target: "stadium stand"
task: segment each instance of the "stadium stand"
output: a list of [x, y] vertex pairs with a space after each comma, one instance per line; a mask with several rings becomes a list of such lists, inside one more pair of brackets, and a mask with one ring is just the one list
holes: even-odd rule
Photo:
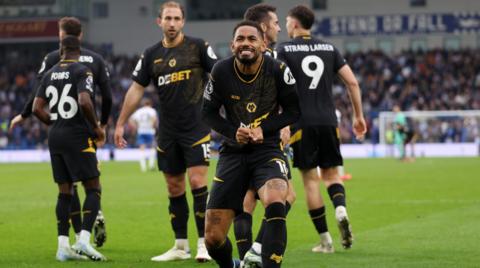
[[[468, 110], [480, 109], [480, 49], [465, 48], [458, 51], [449, 51], [441, 49], [414, 52], [410, 50], [394, 55], [388, 55], [379, 50], [344, 55], [346, 60], [354, 72], [362, 90], [363, 109], [368, 127], [366, 139], [360, 142], [378, 143], [378, 113], [382, 111], [390, 111], [395, 103], [399, 103], [404, 111]], [[41, 62], [13, 68], [0, 64], [0, 149], [23, 149], [46, 148], [47, 132], [48, 128], [32, 116], [12, 130], [8, 130], [10, 120], [21, 112], [28, 97], [35, 84], [35, 77]], [[478, 142], [480, 138], [480, 121], [466, 124], [459, 118], [450, 119], [435, 118], [413, 123], [418, 137], [417, 142]], [[109, 56], [105, 59], [109, 69], [113, 99], [112, 113], [108, 123], [106, 148], [113, 147], [114, 124], [119, 115], [125, 94], [132, 82], [131, 73], [137, 63], [139, 57]], [[342, 113], [342, 119], [339, 127], [342, 143], [359, 143], [353, 137], [351, 126], [352, 110], [347, 90], [337, 76], [333, 89], [337, 109]], [[128, 125], [125, 130], [125, 137], [129, 145], [135, 147], [135, 132]], [[149, 86], [145, 95], [154, 102], [154, 107], [159, 107], [158, 97], [153, 86]], [[217, 149], [221, 137], [212, 132], [212, 139], [217, 143], [211, 147]], [[101, 107], [100, 95], [97, 95], [96, 105], [98, 115]]]

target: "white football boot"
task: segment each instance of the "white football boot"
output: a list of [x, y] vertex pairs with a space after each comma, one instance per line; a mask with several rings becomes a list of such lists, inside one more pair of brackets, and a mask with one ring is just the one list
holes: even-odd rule
[[85, 256], [82, 256], [76, 253], [69, 247], [58, 247], [58, 249], [56, 255], [56, 260], [59, 261], [78, 260], [87, 260], [89, 259]]

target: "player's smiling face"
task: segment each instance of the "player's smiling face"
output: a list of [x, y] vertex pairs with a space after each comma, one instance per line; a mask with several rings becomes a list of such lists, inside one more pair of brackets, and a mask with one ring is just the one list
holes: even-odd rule
[[157, 19], [157, 22], [162, 29], [166, 38], [168, 38], [172, 40], [176, 38], [180, 33], [183, 26], [184, 26], [185, 20], [183, 17], [182, 11], [178, 8], [165, 8], [162, 15], [162, 19]]
[[266, 50], [266, 43], [260, 35], [259, 31], [255, 27], [249, 26], [242, 26], [237, 29], [234, 39], [231, 44], [231, 50], [235, 55], [236, 59], [242, 63], [246, 64], [250, 64], [255, 62], [258, 58], [261, 53]]
[[278, 19], [275, 13], [270, 11], [268, 13], [270, 17], [270, 20], [267, 25], [267, 29], [265, 31], [266, 40], [268, 45], [272, 45], [276, 43], [277, 41], [278, 35], [281, 30], [280, 26], [278, 24]]

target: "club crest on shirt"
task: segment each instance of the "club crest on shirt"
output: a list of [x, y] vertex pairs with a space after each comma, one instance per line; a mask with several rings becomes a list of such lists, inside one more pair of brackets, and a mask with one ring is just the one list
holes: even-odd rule
[[255, 103], [253, 102], [249, 102], [246, 107], [246, 110], [247, 108], [248, 112], [253, 113], [256, 111], [256, 107], [257, 108]]
[[176, 61], [177, 60], [173, 59], [169, 61], [169, 65], [170, 67], [174, 67], [176, 65]]

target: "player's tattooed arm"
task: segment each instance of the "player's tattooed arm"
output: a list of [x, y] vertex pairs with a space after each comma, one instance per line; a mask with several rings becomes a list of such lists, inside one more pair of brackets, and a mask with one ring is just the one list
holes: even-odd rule
[[37, 97], [34, 99], [32, 111], [35, 116], [42, 122], [47, 125], [50, 125], [51, 121], [50, 119], [50, 115], [44, 110], [44, 106], [47, 104], [47, 100], [42, 98]]
[[273, 179], [268, 181], [267, 181], [266, 185], [267, 189], [271, 189], [281, 191], [286, 191], [288, 187], [287, 186], [285, 181], [280, 179]]
[[216, 212], [211, 211], [207, 212], [207, 222], [209, 222], [213, 225], [216, 225], [221, 223], [221, 220], [222, 212]]

